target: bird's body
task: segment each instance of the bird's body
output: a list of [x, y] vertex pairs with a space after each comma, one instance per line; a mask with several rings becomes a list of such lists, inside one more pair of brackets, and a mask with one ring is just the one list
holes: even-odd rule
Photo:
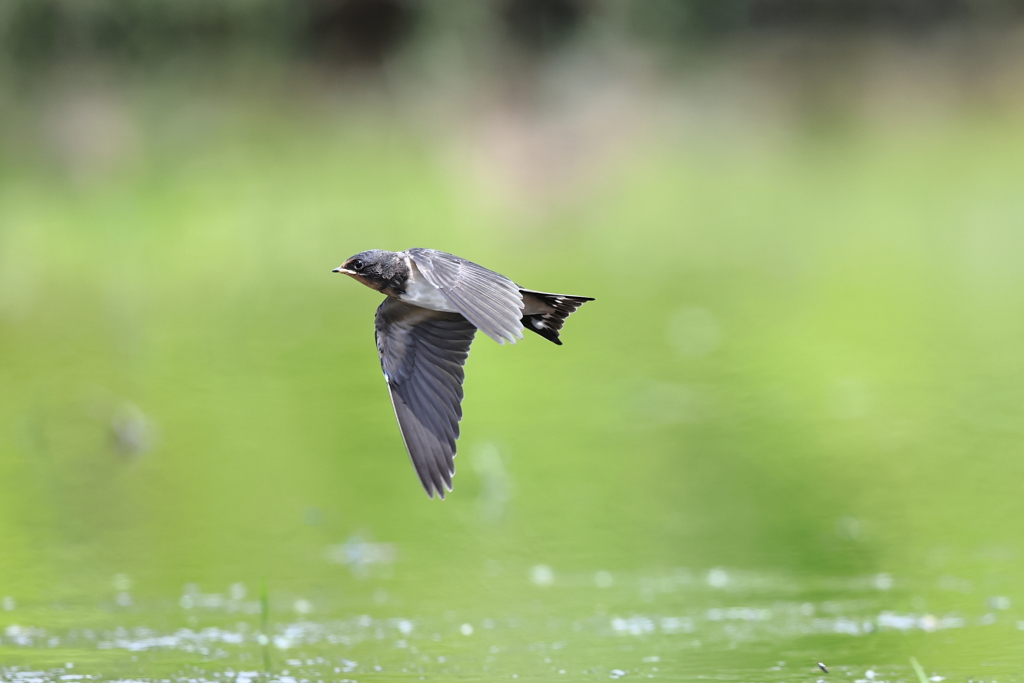
[[502, 275], [445, 252], [426, 249], [410, 249], [403, 252], [372, 250], [354, 255], [333, 272], [341, 272], [388, 296], [377, 309], [375, 321], [376, 339], [381, 365], [405, 445], [423, 486], [432, 498], [435, 492], [442, 498], [450, 490], [462, 397], [463, 367], [477, 328], [499, 343], [522, 340], [524, 326], [560, 346], [559, 331], [568, 315], [591, 298], [524, 290]]

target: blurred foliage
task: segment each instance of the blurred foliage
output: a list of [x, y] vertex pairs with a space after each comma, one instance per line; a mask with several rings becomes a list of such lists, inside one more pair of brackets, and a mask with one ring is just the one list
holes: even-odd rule
[[1, 52], [23, 66], [90, 57], [138, 63], [197, 51], [202, 54], [227, 50], [268, 50], [281, 56], [304, 57], [335, 64], [376, 64], [393, 55], [417, 36], [417, 28], [425, 28], [427, 34], [439, 27], [470, 24], [489, 43], [492, 39], [524, 51], [542, 54], [578, 35], [585, 35], [595, 18], [605, 29], [640, 42], [652, 40], [686, 46], [751, 31], [771, 29], [803, 30], [879, 28], [915, 32], [937, 27], [983, 22], [993, 26], [1020, 20], [1024, 6], [1021, 0], [748, 0], [655, 0], [624, 4], [599, 0], [493, 0], [476, 8], [446, 0], [300, 0], [212, 0], [208, 2], [163, 0], [11, 0], [0, 7]]
[[[323, 548], [363, 528], [399, 546], [419, 582], [431, 575], [455, 593], [488, 557], [519, 568], [544, 560], [574, 567], [727, 563], [832, 572], [914, 569], [916, 558], [936, 544], [965, 548], [1015, 539], [1022, 501], [1010, 491], [1020, 466], [1019, 271], [1014, 261], [1024, 156], [1017, 118], [958, 118], [919, 129], [873, 127], [762, 136], [740, 125], [688, 136], [669, 118], [623, 163], [587, 181], [550, 179], [546, 196], [509, 177], [504, 156], [452, 163], [460, 144], [502, 148], [508, 141], [417, 117], [368, 101], [339, 110], [318, 92], [301, 101], [268, 93], [189, 91], [167, 87], [67, 95], [14, 109], [18, 132], [0, 162], [0, 414], [3, 420], [3, 574], [28, 593], [69, 585], [63, 557], [82, 553], [97, 573], [150, 575], [155, 591], [197, 579], [318, 580], [337, 571], [322, 560]], [[442, 504], [426, 502], [407, 463], [381, 381], [372, 341], [373, 293], [328, 272], [348, 255], [368, 247], [399, 248], [441, 247], [507, 273], [527, 286], [596, 296], [567, 325], [564, 348], [529, 339], [512, 348], [477, 341], [470, 362], [456, 493]], [[511, 499], [501, 515], [488, 495]]]
[[880, 28], [913, 31], [977, 21], [1003, 21], [1009, 18], [1019, 19], [1024, 6], [1019, 0], [998, 0], [994, 2], [973, 2], [969, 0], [655, 0], [634, 4], [632, 10], [635, 26], [643, 34], [678, 40], [719, 37], [741, 31], [764, 29], [794, 29], [803, 30]]

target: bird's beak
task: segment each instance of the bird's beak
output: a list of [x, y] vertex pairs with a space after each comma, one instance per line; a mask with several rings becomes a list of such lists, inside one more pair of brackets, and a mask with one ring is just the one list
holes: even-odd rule
[[344, 266], [340, 266], [332, 270], [333, 273], [342, 273], [348, 275], [354, 275], [355, 271], [350, 270], [343, 267]]

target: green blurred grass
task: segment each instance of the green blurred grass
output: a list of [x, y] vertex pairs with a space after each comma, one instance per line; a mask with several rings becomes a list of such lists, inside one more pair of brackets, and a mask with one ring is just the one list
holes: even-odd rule
[[[740, 129], [698, 136], [665, 129], [564, 200], [493, 199], [478, 169], [453, 152], [468, 133], [459, 123], [426, 125], [394, 101], [343, 103], [302, 93], [209, 92], [148, 85], [116, 93], [137, 129], [130, 153], [107, 167], [67, 159], [48, 142], [42, 98], [13, 107], [0, 166], [0, 529], [0, 581], [28, 607], [107, 595], [110, 575], [128, 572], [142, 597], [175, 596], [184, 582], [221, 586], [233, 581], [326, 592], [353, 582], [346, 569], [325, 562], [324, 548], [359, 532], [398, 545], [394, 591], [412, 604], [513, 604], [519, 599], [479, 578], [488, 559], [516, 578], [538, 561], [569, 571], [661, 566], [782, 568], [801, 573], [1012, 571], [989, 557], [1019, 553], [1021, 443], [1020, 268], [1024, 131], [1016, 115], [963, 114], [926, 125], [845, 125], [827, 133], [779, 124], [783, 132]], [[469, 362], [455, 493], [444, 503], [426, 501], [406, 460], [379, 372], [371, 335], [375, 294], [328, 271], [360, 249], [443, 248], [507, 274], [525, 286], [595, 296], [567, 325], [562, 349], [532, 338], [512, 348], [478, 340]], [[136, 404], [156, 425], [153, 449], [128, 458], [110, 447], [110, 412], [121, 400]], [[498, 447], [514, 496], [497, 522], [480, 513], [483, 486], [471, 460], [486, 443]], [[680, 355], [668, 333], [674, 313], [694, 306], [710, 313], [722, 341], [705, 355]], [[303, 521], [309, 508], [318, 508], [322, 524]]]

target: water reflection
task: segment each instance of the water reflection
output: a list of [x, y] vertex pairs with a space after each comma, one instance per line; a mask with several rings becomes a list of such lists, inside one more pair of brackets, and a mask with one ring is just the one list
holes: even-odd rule
[[[247, 621], [201, 627], [161, 629], [138, 625], [92, 628], [55, 628], [11, 623], [0, 635], [0, 647], [9, 661], [66, 661], [60, 668], [9, 666], [0, 671], [0, 680], [23, 683], [89, 680], [101, 676], [82, 652], [120, 652], [142, 655], [131, 678], [142, 681], [165, 679], [200, 681], [259, 679], [287, 683], [321, 679], [339, 680], [339, 673], [362, 681], [397, 675], [535, 677], [554, 672], [575, 679], [639, 677], [679, 680], [701, 679], [700, 666], [733, 660], [728, 678], [786, 681], [807, 677], [821, 659], [795, 657], [768, 665], [754, 664], [766, 645], [773, 651], [796, 653], [814, 651], [828, 655], [828, 671], [863, 683], [907, 680], [907, 662], [897, 660], [857, 666], [862, 648], [845, 644], [865, 639], [874, 659], [877, 645], [894, 636], [931, 635], [948, 644], [980, 637], [1001, 641], [1024, 628], [1024, 620], [998, 614], [1012, 610], [1012, 602], [1004, 596], [992, 596], [971, 611], [911, 612], [893, 607], [905, 599], [891, 588], [913, 583], [871, 576], [817, 581], [715, 568], [705, 573], [703, 581], [693, 581], [690, 570], [635, 574], [609, 583], [605, 578], [588, 585], [556, 582], [551, 568], [539, 564], [530, 571], [529, 582], [548, 588], [549, 604], [540, 613], [519, 609], [507, 614], [456, 613], [450, 610], [439, 616], [325, 615], [314, 620], [308, 616], [325, 608], [303, 597], [294, 601], [298, 620], [273, 622], [269, 640]], [[242, 584], [233, 584], [226, 595], [201, 593], [196, 586], [187, 586], [180, 608], [191, 611], [200, 605], [222, 615], [250, 612], [238, 609], [247, 592]], [[173, 651], [199, 657], [203, 663], [190, 670], [175, 670]], [[965, 672], [954, 664], [927, 676], [934, 683]], [[614, 614], [602, 614], [586, 607], [600, 598], [617, 604]], [[268, 645], [274, 654], [270, 672], [261, 669], [259, 651]], [[152, 604], [145, 606], [144, 618], [164, 620], [169, 616]], [[654, 603], [636, 599], [649, 586], [661, 587]], [[1000, 668], [1000, 681], [1021, 680], [1004, 670]], [[831, 599], [814, 600], [827, 586]], [[611, 576], [601, 570], [590, 577]], [[671, 597], [683, 589], [685, 598]]]
[[498, 448], [493, 443], [485, 443], [476, 449], [472, 461], [472, 465], [480, 483], [480, 488], [478, 496], [478, 504], [481, 520], [492, 523], [500, 521], [512, 496], [512, 483]]
[[392, 544], [367, 541], [358, 535], [353, 535], [344, 543], [327, 547], [327, 557], [330, 562], [347, 565], [355, 576], [366, 579], [375, 570], [382, 570], [387, 571], [397, 558], [397, 548]]

